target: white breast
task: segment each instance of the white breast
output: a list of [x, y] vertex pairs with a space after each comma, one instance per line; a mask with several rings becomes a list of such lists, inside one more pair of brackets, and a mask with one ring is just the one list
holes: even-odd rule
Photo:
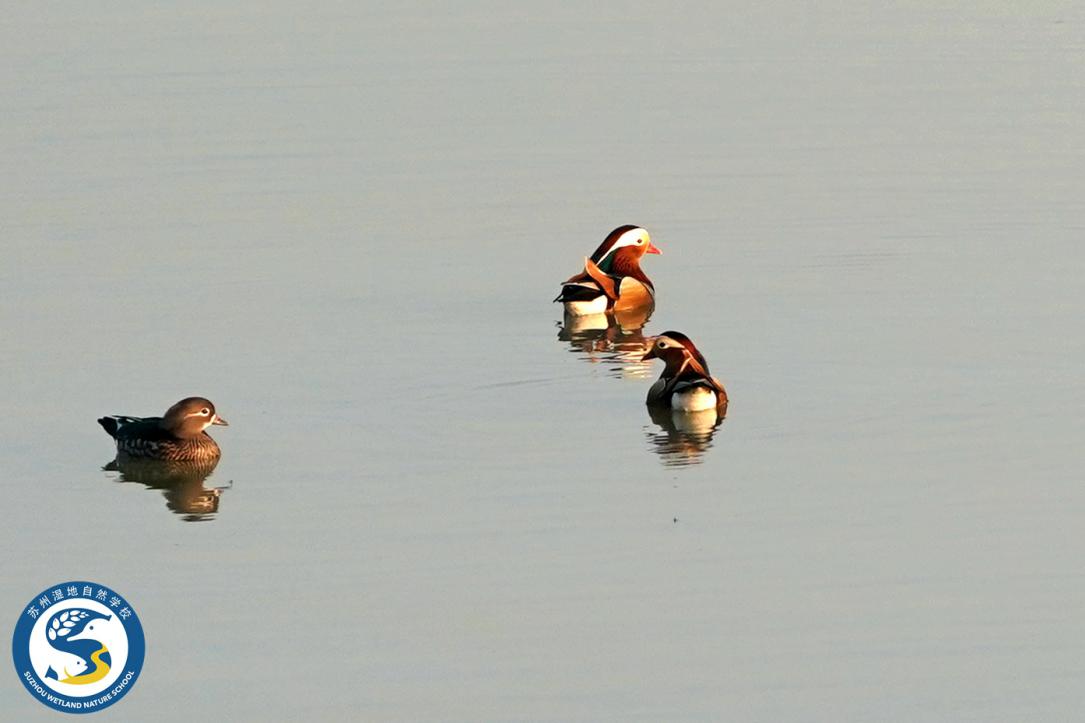
[[696, 386], [689, 389], [674, 393], [671, 398], [671, 405], [672, 409], [684, 411], [699, 411], [716, 408], [718, 400], [715, 391], [703, 386]]

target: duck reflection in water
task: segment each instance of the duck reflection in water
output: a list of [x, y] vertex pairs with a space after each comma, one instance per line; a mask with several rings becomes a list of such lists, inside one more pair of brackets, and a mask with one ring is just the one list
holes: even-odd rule
[[652, 420], [663, 429], [663, 434], [649, 434], [656, 452], [660, 454], [665, 465], [676, 466], [698, 463], [712, 443], [712, 437], [726, 414], [728, 398], [722, 383], [710, 373], [706, 359], [687, 336], [679, 332], [668, 331], [649, 340], [643, 360], [661, 359], [666, 365], [659, 379], [649, 390], [646, 401]]
[[660, 456], [662, 463], [666, 466], [685, 466], [703, 463], [703, 457], [713, 445], [713, 437], [724, 419], [727, 407], [725, 402], [720, 408], [690, 412], [675, 410], [660, 406], [648, 406], [650, 418], [659, 427], [658, 431], [645, 427], [651, 450]]
[[642, 330], [650, 317], [654, 307], [650, 305], [638, 309], [602, 314], [579, 316], [565, 314], [563, 322], [559, 324], [558, 340], [569, 343], [570, 350], [592, 364], [607, 364], [606, 371], [608, 375], [620, 378], [647, 378], [651, 372], [651, 364], [642, 360], [646, 339]]
[[102, 470], [119, 472], [118, 481], [124, 483], [141, 483], [149, 489], [161, 490], [166, 500], [166, 507], [186, 521], [209, 521], [214, 519], [214, 514], [218, 512], [221, 492], [230, 486], [206, 488], [204, 483], [217, 466], [218, 458], [204, 461], [170, 461], [133, 458], [119, 454], [116, 459], [104, 466]]

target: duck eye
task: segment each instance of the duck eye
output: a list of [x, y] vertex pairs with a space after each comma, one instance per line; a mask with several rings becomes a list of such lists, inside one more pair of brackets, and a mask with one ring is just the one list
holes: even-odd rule
[[210, 412], [208, 408], [205, 408], [201, 410], [200, 414], [203, 416], [207, 416], [211, 413]]
[[657, 347], [661, 349], [666, 347], [664, 340], [661, 340], [657, 342]]

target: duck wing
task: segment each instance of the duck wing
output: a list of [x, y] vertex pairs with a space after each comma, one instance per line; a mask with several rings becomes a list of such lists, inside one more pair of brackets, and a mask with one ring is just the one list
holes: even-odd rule
[[604, 295], [611, 301], [616, 300], [620, 294], [619, 285], [620, 280], [603, 272], [594, 261], [586, 257], [584, 271], [571, 277], [563, 282], [562, 292], [554, 301], [570, 302], [575, 301], [590, 301]]
[[561, 293], [553, 300], [556, 302], [572, 302], [591, 301], [604, 294], [595, 282], [590, 281], [572, 282], [566, 282], [562, 289]]
[[585, 272], [599, 287], [610, 300], [615, 300], [619, 297], [618, 280], [602, 271], [595, 262], [589, 258], [585, 258]]
[[136, 437], [150, 439], [165, 439], [173, 437], [160, 427], [161, 417], [144, 418], [119, 415], [101, 417], [97, 421], [109, 435], [115, 439], [123, 439]]

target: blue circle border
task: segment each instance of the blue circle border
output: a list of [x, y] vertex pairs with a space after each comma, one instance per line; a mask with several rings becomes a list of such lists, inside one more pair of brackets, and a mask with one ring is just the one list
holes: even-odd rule
[[[12, 653], [15, 669], [20, 681], [33, 698], [52, 709], [73, 714], [93, 713], [107, 708], [126, 696], [135, 685], [143, 666], [146, 648], [144, 633], [140, 620], [134, 609], [126, 599], [107, 586], [87, 581], [69, 581], [50, 586], [29, 601], [27, 605], [21, 612], [12, 637]], [[91, 696], [79, 697], [68, 696], [53, 692], [37, 680], [37, 674], [32, 667], [29, 654], [29, 638], [38, 617], [29, 613], [37, 608], [42, 597], [49, 598], [50, 604], [76, 599], [90, 599], [118, 611], [123, 607], [129, 609], [130, 615], [125, 619], [118, 613], [117, 618], [122, 624], [128, 637], [129, 652], [125, 667], [127, 671], [112, 688]], [[87, 587], [93, 588], [95, 594], [89, 597], [81, 594], [67, 596], [67, 589], [74, 586], [81, 592]], [[98, 600], [98, 591], [105, 591], [106, 601]], [[109, 605], [114, 597], [121, 601], [116, 605]], [[58, 599], [55, 595], [56, 590], [64, 594]], [[46, 614], [47, 606], [38, 614]], [[33, 685], [27, 675], [38, 685]], [[120, 682], [127, 677], [127, 683]]]

